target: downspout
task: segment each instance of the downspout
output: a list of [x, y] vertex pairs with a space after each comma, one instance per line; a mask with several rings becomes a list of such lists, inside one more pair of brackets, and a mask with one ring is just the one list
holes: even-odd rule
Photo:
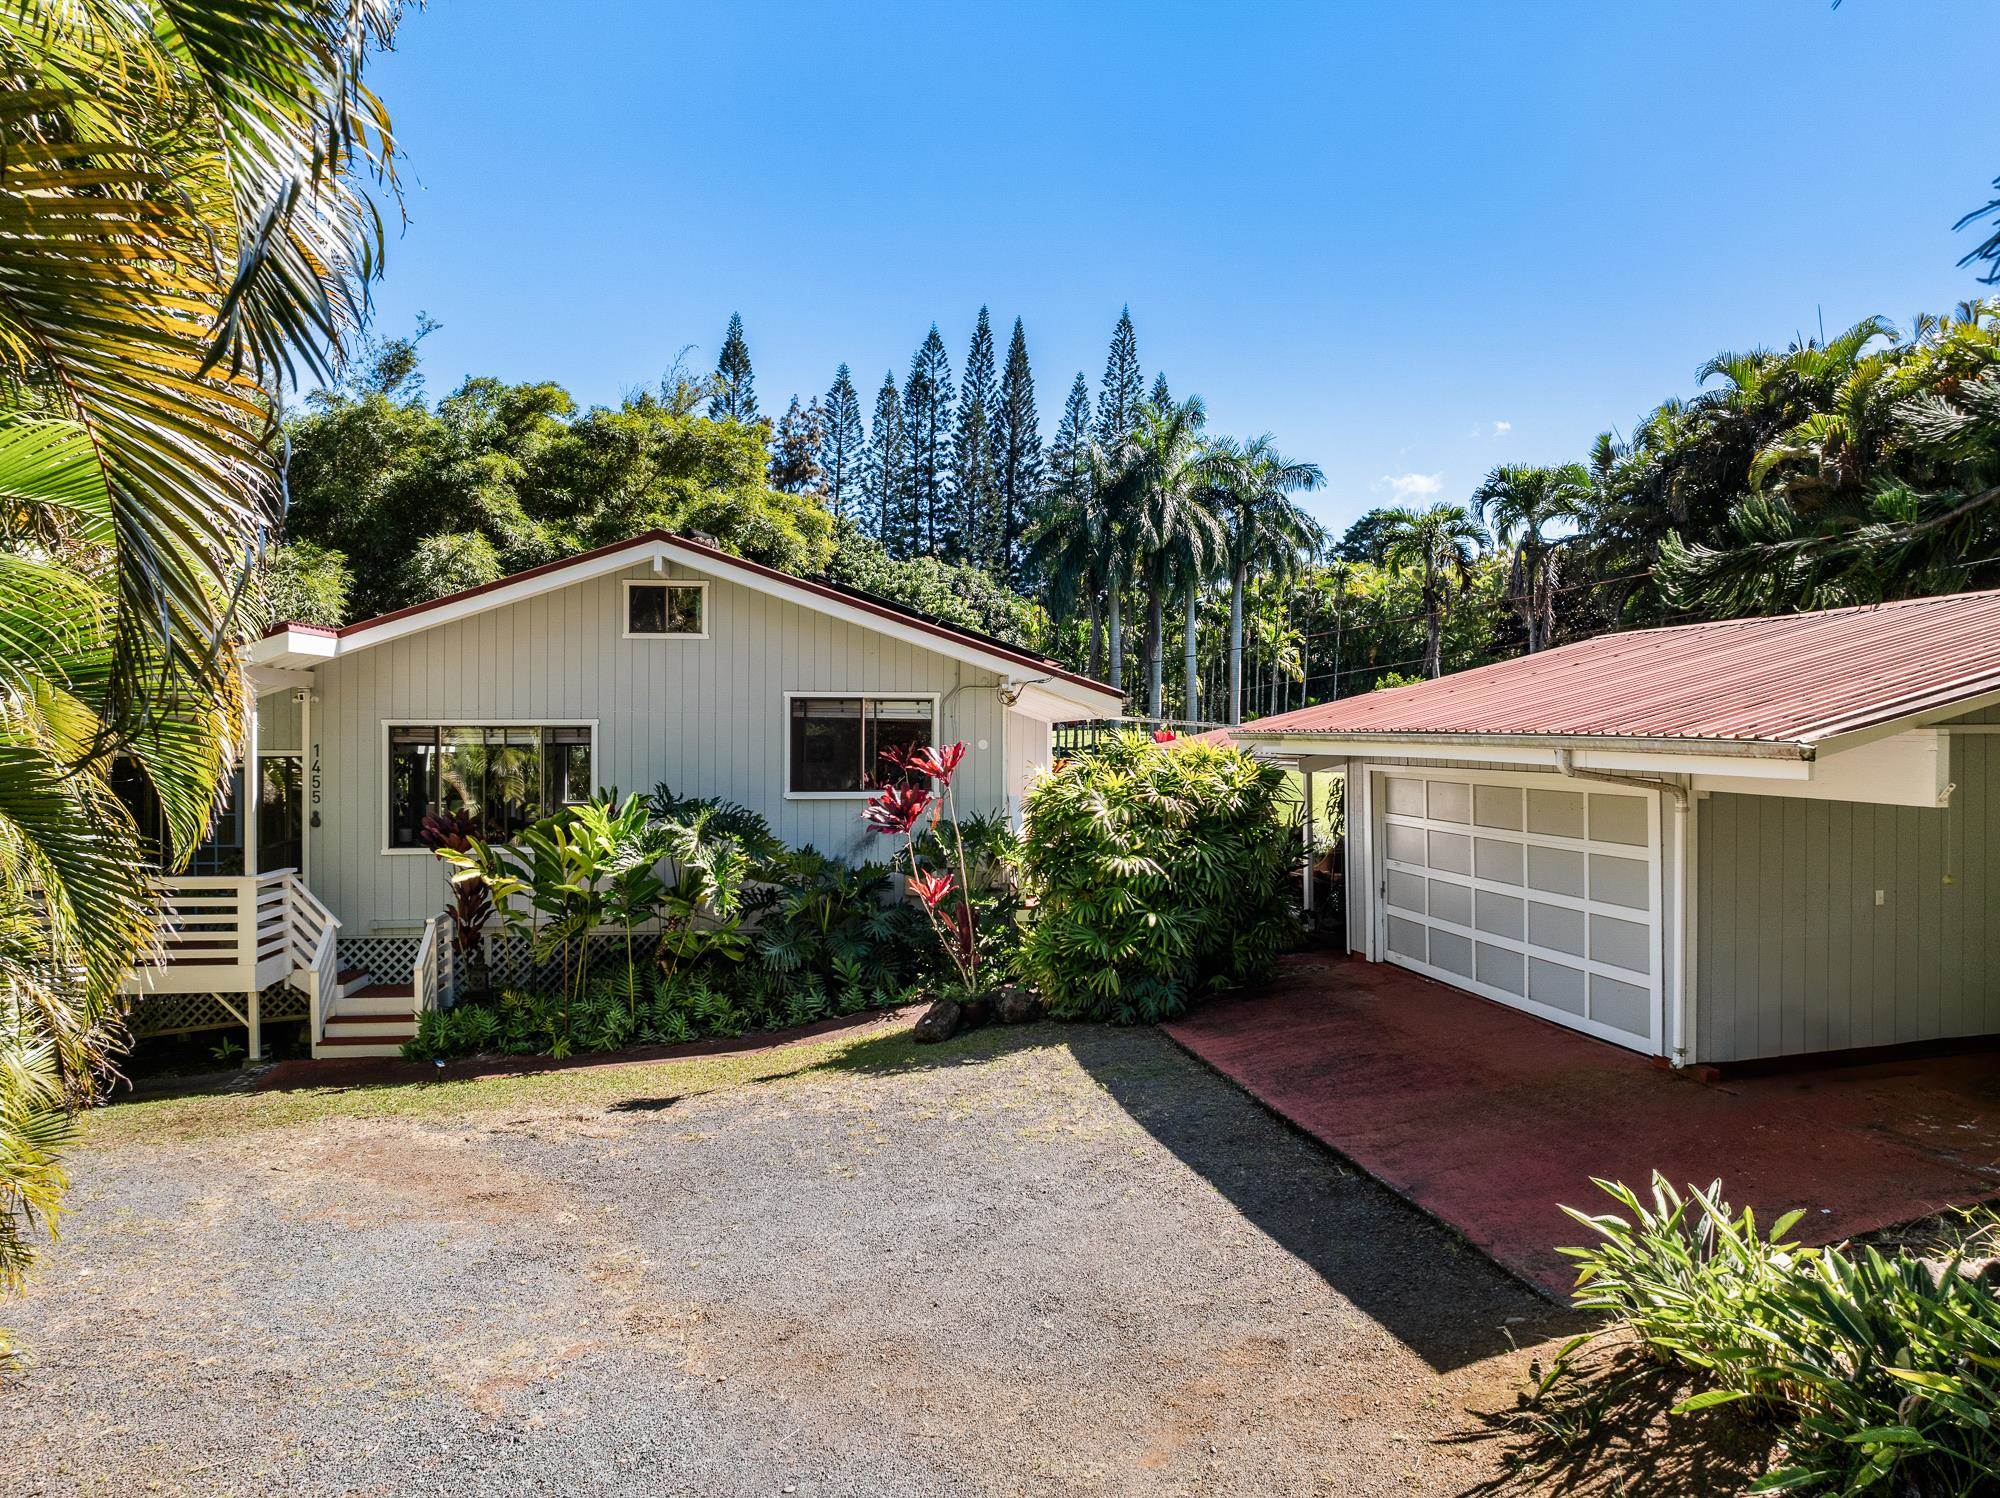
[[1579, 769], [1574, 762], [1574, 751], [1568, 748], [1554, 749], [1555, 768], [1563, 777], [1665, 794], [1673, 798], [1679, 858], [1675, 870], [1680, 886], [1674, 899], [1679, 938], [1675, 960], [1680, 999], [1671, 1027], [1664, 1022], [1660, 1043], [1669, 1063], [1676, 1069], [1686, 1066], [1698, 1053], [1695, 1048], [1696, 1007], [1693, 960], [1687, 933], [1691, 930], [1688, 896], [1690, 870], [1679, 865], [1693, 859], [1692, 839], [1689, 835], [1691, 800], [1689, 787], [1663, 778]]

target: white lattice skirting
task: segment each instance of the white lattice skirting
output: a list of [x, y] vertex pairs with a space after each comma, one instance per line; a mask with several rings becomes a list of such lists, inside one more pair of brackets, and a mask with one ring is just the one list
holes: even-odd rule
[[[145, 996], [135, 1000], [127, 1012], [127, 1024], [134, 1036], [159, 1036], [217, 1029], [242, 1028], [246, 1023], [242, 994], [170, 993]], [[308, 1009], [305, 995], [284, 982], [263, 989], [260, 998], [261, 1019], [265, 1024], [305, 1018]]]

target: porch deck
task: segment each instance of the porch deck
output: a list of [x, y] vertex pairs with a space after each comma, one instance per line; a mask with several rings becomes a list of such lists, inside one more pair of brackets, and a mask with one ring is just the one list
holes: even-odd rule
[[1830, 1241], [2000, 1196], [2000, 1051], [1814, 1067], [1700, 1083], [1653, 1066], [1646, 1058], [1386, 965], [1312, 955], [1291, 960], [1272, 987], [1253, 998], [1218, 1003], [1166, 1028], [1175, 1040], [1281, 1114], [1456, 1230], [1515, 1273], [1553, 1295], [1566, 1297], [1574, 1275], [1554, 1248], [1583, 1240], [1558, 1204], [1599, 1209], [1593, 1175], [1643, 1185], [1658, 1168], [1680, 1185], [1722, 1179], [1728, 1201], [1757, 1207], [1764, 1221], [1795, 1205], [1808, 1210], [1798, 1232], [1810, 1241]]

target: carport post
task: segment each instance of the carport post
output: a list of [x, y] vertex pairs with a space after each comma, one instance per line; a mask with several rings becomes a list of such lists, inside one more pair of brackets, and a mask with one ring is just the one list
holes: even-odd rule
[[1314, 908], [1314, 874], [1313, 865], [1314, 843], [1314, 770], [1302, 767], [1304, 794], [1302, 896], [1302, 910], [1310, 914]]

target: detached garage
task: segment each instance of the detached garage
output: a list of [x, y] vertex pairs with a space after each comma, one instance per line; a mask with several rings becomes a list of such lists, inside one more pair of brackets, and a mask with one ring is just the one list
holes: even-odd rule
[[1686, 1065], [2000, 1034], [2000, 650], [2000, 594], [1984, 593], [1789, 616], [1618, 633], [1440, 679], [1257, 720], [1234, 733], [1248, 747], [1345, 780], [1348, 945], [1367, 960], [1392, 963], [1595, 1037]]

